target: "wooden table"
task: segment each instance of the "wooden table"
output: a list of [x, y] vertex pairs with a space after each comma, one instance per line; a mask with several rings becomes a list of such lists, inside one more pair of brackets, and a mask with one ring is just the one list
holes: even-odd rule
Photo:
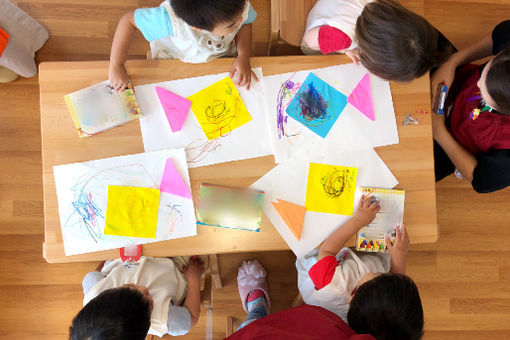
[[[118, 249], [66, 257], [64, 251], [58, 212], [56, 192], [52, 166], [56, 165], [144, 152], [140, 128], [137, 120], [87, 139], [79, 139], [63, 100], [64, 95], [99, 82], [107, 78], [108, 61], [91, 62], [49, 62], [40, 64], [40, 94], [45, 226], [45, 240], [43, 246], [43, 256], [49, 263], [101, 260], [119, 257]], [[432, 135], [430, 117], [425, 114], [414, 114], [419, 120], [419, 125], [401, 126], [405, 113], [420, 110], [430, 111], [429, 94], [429, 77], [425, 76], [408, 84], [391, 84], [400, 140], [400, 144], [380, 148], [376, 150], [400, 182], [397, 187], [406, 189], [405, 221], [412, 243], [429, 243], [438, 240], [438, 228], [436, 220], [436, 208]], [[236, 252], [283, 250], [289, 249], [286, 243], [268, 220], [264, 218], [260, 233], [202, 226], [198, 226], [198, 236], [143, 245], [143, 254], [149, 256], [172, 256], [198, 254], [214, 254]], [[133, 85], [225, 72], [229, 70], [232, 59], [220, 59], [206, 64], [187, 64], [173, 60], [138, 60], [126, 62]], [[190, 170], [192, 189], [196, 197], [198, 186], [203, 182], [244, 186], [250, 185], [274, 166], [273, 156], [215, 165]], [[283, 57], [252, 57], [252, 67], [262, 66], [265, 75], [330, 66], [350, 62], [346, 56], [289, 56]]]

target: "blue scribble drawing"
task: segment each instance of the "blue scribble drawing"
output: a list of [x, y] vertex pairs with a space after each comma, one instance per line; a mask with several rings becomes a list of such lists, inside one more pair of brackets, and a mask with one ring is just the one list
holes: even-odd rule
[[346, 96], [319, 78], [315, 74], [310, 73], [301, 86], [291, 102], [286, 109], [286, 113], [291, 117], [321, 137], [325, 138], [343, 111], [347, 104], [347, 96]]
[[[71, 204], [73, 208], [73, 212], [68, 216], [63, 227], [71, 227], [77, 225], [83, 227], [92, 240], [97, 243], [105, 237], [104, 232], [104, 222], [106, 215], [106, 211], [100, 207], [106, 207], [106, 201], [101, 202], [101, 198], [105, 201], [108, 185], [118, 185], [141, 186], [158, 188], [158, 184], [144, 166], [140, 164], [130, 164], [106, 169], [84, 174], [77, 179], [75, 183], [70, 189], [73, 195], [73, 200]], [[151, 180], [147, 182], [146, 178]]]

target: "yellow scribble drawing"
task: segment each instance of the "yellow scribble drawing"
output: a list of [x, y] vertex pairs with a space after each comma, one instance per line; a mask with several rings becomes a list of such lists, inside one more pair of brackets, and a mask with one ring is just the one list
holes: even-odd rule
[[108, 186], [108, 196], [104, 234], [109, 235], [124, 236], [146, 238], [155, 238], [157, 225], [159, 203], [160, 191], [156, 189], [139, 187], [117, 186]]
[[243, 102], [231, 78], [227, 77], [198, 92], [187, 98], [192, 101], [191, 108], [207, 138], [210, 140], [227, 135], [233, 130], [246, 123], [252, 120], [252, 119]]
[[344, 215], [352, 215], [353, 211], [355, 187], [356, 183], [357, 169], [352, 167], [335, 166], [331, 165], [315, 163], [310, 163], [308, 173], [308, 177], [306, 193], [305, 206], [308, 211], [328, 213]]

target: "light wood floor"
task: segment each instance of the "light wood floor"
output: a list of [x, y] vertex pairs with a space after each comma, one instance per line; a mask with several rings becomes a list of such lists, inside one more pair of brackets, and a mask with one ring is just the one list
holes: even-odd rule
[[[42, 258], [43, 225], [38, 86], [37, 78], [22, 79], [10, 84], [0, 84], [0, 280], [0, 339], [65, 339], [71, 318], [81, 308], [82, 296], [80, 283], [84, 274], [95, 267], [96, 263], [49, 265]], [[510, 257], [510, 243], [505, 242], [510, 236], [510, 189], [488, 195], [479, 195], [473, 192], [468, 184], [451, 177], [438, 184], [437, 197], [441, 238], [436, 244], [413, 246], [409, 254], [408, 271], [419, 285], [426, 315], [426, 339], [510, 339]], [[157, 5], [160, 0], [92, 0], [84, 1], [62, 0], [26, 0], [14, 2], [49, 28], [52, 37], [37, 56], [38, 61], [107, 59], [116, 22], [124, 12], [136, 7]], [[214, 339], [221, 339], [224, 333], [224, 317], [230, 314], [240, 321], [244, 316], [236, 290], [236, 270], [243, 259], [258, 258], [268, 270], [274, 312], [288, 307], [296, 293], [296, 275], [293, 255], [289, 252], [226, 255], [219, 258], [225, 288], [214, 291], [213, 310], [213, 325]], [[460, 48], [489, 31], [496, 23], [510, 16], [510, 3], [506, 0], [406, 0], [410, 7], [424, 5], [424, 15]], [[259, 15], [254, 26], [254, 49], [259, 56], [265, 53], [269, 34], [269, 0], [251, 0]], [[131, 58], [144, 58], [148, 45], [138, 36], [130, 51]], [[199, 324], [185, 339], [204, 339], [206, 321], [204, 309]]]

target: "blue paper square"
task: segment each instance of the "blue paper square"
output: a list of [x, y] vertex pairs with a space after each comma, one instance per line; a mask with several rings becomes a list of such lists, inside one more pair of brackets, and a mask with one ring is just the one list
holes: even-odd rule
[[300, 88], [287, 108], [286, 113], [291, 117], [301, 123], [315, 133], [323, 138], [325, 138], [347, 104], [347, 97], [343, 94], [319, 78], [315, 74], [310, 73], [302, 84]]

